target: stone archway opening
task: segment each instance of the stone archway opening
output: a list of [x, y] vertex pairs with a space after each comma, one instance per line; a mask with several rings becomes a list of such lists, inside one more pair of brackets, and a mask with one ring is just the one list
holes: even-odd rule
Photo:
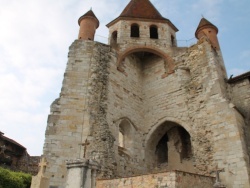
[[130, 48], [127, 50], [126, 50], [119, 55], [117, 61], [117, 69], [122, 72], [126, 74], [126, 70], [125, 70], [123, 65], [127, 58], [132, 57], [132, 59], [138, 59], [135, 61], [141, 62], [142, 65], [148, 64], [152, 64], [152, 62], [155, 62], [159, 64], [158, 62], [162, 62], [160, 63], [164, 66], [160, 68], [163, 71], [162, 78], [164, 78], [168, 75], [174, 73], [175, 64], [174, 63], [173, 59], [169, 57], [169, 56], [159, 49], [157, 49], [153, 47], [137, 46], [133, 46], [135, 47]]
[[188, 171], [193, 172], [194, 170], [192, 162], [192, 156], [193, 158], [192, 152], [191, 137], [187, 130], [180, 125], [174, 122], [166, 121], [157, 127], [150, 137], [147, 142], [145, 154], [145, 158], [148, 165], [150, 169], [169, 170], [176, 170], [176, 169]]

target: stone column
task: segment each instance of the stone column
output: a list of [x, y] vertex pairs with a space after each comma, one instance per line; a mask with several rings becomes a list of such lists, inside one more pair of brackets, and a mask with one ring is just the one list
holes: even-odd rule
[[95, 188], [96, 182], [96, 175], [98, 168], [99, 170], [99, 165], [97, 162], [90, 159], [78, 159], [74, 160], [70, 160], [66, 162], [68, 171], [67, 177], [66, 184], [65, 188]]

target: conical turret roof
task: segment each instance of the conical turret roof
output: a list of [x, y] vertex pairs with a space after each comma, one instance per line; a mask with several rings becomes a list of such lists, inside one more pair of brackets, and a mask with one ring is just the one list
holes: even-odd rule
[[125, 17], [136, 18], [153, 19], [162, 20], [166, 20], [166, 18], [162, 17], [162, 16], [154, 6], [149, 0], [131, 0], [129, 4], [128, 4], [120, 15], [119, 17]]
[[87, 17], [91, 17], [96, 19], [98, 24], [97, 29], [99, 26], [99, 22], [98, 18], [97, 18], [92, 10], [90, 10], [87, 12], [78, 19], [78, 22], [79, 26], [82, 19]]
[[202, 18], [196, 30], [195, 34], [196, 38], [198, 33], [201, 29], [208, 28], [214, 28], [218, 34], [218, 28], [206, 19], [204, 18]]
[[175, 31], [178, 31], [178, 29], [173, 25], [169, 19], [163, 17], [150, 1], [151, 0], [131, 0], [129, 3], [122, 12], [119, 17], [107, 24], [107, 27], [109, 27], [118, 21], [122, 19], [138, 19], [155, 21], [164, 22], [168, 23]]

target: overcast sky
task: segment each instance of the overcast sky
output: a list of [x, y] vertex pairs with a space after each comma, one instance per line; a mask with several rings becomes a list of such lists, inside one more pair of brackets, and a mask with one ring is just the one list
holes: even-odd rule
[[[97, 31], [95, 40], [106, 43], [107, 41], [108, 31], [105, 25], [118, 16], [129, 2], [129, 0], [16, 0], [0, 0], [0, 130], [7, 136], [15, 140], [27, 148], [29, 154], [34, 155], [41, 155], [50, 104], [58, 97], [61, 89], [64, 71], [66, 66], [68, 49], [72, 42], [77, 38], [79, 27], [77, 23], [78, 18], [86, 12], [92, 7], [92, 9], [100, 21], [100, 26]], [[188, 42], [184, 41], [194, 38], [194, 34], [202, 15], [220, 29], [218, 35], [228, 75], [232, 74], [237, 75], [245, 72], [250, 71], [250, 0], [152, 0], [151, 1], [163, 16], [171, 20], [179, 30], [177, 34], [177, 39], [181, 45], [189, 44], [192, 40]]]

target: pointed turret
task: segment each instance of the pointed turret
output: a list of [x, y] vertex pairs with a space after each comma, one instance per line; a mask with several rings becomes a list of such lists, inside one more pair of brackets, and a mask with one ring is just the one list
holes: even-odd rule
[[220, 48], [217, 36], [218, 32], [218, 28], [206, 19], [204, 18], [202, 18], [199, 24], [195, 33], [195, 35], [197, 39], [201, 39], [203, 37], [207, 37], [210, 41], [212, 45], [215, 49], [220, 50]]
[[83, 40], [94, 40], [95, 32], [96, 30], [99, 26], [99, 21], [92, 10], [89, 10], [89, 11], [79, 18], [78, 23], [80, 27], [78, 38], [78, 39]]

